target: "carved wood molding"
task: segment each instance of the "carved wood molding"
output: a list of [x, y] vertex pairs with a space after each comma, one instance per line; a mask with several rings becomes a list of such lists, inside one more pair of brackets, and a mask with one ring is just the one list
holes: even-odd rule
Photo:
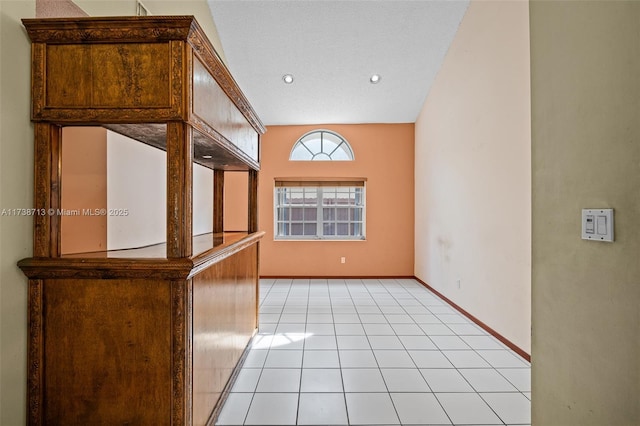
[[61, 196], [59, 159], [61, 154], [61, 128], [47, 123], [37, 123], [34, 127], [34, 207], [45, 214], [34, 215], [34, 256], [58, 256], [60, 248], [60, 238], [59, 234], [60, 216], [47, 214], [52, 208], [55, 212], [60, 208]]
[[31, 73], [32, 79], [32, 110], [31, 117], [34, 121], [44, 108], [45, 92], [45, 80], [46, 76], [45, 69], [45, 55], [46, 45], [43, 43], [32, 43], [31, 56], [32, 54], [32, 69]]
[[[185, 380], [185, 389], [186, 395], [193, 396], [193, 309], [193, 280], [186, 280], [185, 313]], [[189, 403], [189, 399], [186, 399], [185, 414], [185, 424], [189, 425], [193, 425], [193, 404]]]
[[188, 293], [185, 291], [186, 281], [171, 281], [171, 288], [172, 350], [172, 407], [171, 409], [172, 425], [180, 425], [191, 424], [186, 422], [186, 394], [187, 396], [186, 382], [188, 379], [186, 362], [187, 355], [185, 351], [187, 338], [186, 329], [187, 331], [186, 317], [188, 310], [187, 303]]
[[193, 149], [193, 133], [191, 127], [181, 122], [167, 123], [166, 147], [167, 157], [167, 248], [166, 255], [170, 258], [177, 258], [190, 257], [192, 253], [192, 214]]
[[[186, 104], [187, 97], [183, 91], [183, 83], [185, 74], [190, 75], [185, 68], [185, 64], [183, 63], [184, 55], [184, 46], [182, 42], [176, 41], [170, 41], [171, 63], [170, 69], [171, 89], [171, 109], [177, 114], [181, 116], [183, 120], [187, 120], [187, 114], [188, 108]], [[189, 91], [186, 93], [191, 93], [190, 88], [184, 88]]]
[[27, 378], [29, 405], [28, 410], [28, 424], [32, 426], [41, 425], [43, 416], [42, 410], [43, 396], [43, 385], [42, 378], [44, 336], [43, 335], [43, 317], [42, 290], [43, 282], [40, 280], [29, 280], [28, 317], [29, 338], [28, 343], [28, 374]]
[[18, 265], [26, 276], [32, 279], [52, 279], [75, 278], [97, 279], [128, 278], [186, 279], [193, 268], [193, 263], [189, 258], [179, 259], [145, 259], [79, 258], [28, 258], [19, 261]]
[[[42, 42], [53, 43], [57, 41], [85, 43], [110, 42], [131, 42], [154, 41], [185, 40], [191, 29], [191, 23], [195, 18], [191, 16], [149, 16], [145, 17], [90, 17], [68, 18], [22, 19], [23, 24], [27, 29], [30, 39], [34, 42]], [[130, 25], [135, 22], [135, 26]]]
[[[51, 188], [50, 181], [50, 173], [51, 163], [49, 137], [50, 139], [49, 125], [45, 124], [36, 124], [34, 127], [34, 208], [47, 212], [50, 207], [50, 198], [49, 196]], [[49, 244], [50, 238], [50, 216], [46, 215], [34, 215], [33, 252], [35, 256], [51, 256]]]
[[[84, 43], [166, 41], [177, 40], [188, 41], [194, 50], [226, 94], [234, 103], [257, 132], [263, 134], [266, 129], [204, 33], [193, 16], [149, 16], [145, 17], [90, 17], [70, 18], [22, 19], [32, 43]], [[96, 119], [99, 124], [114, 119], [123, 122], [129, 119], [128, 115], [114, 117], [104, 116], [107, 111], [96, 111], [93, 117], [87, 117], [85, 110], [83, 118]], [[172, 111], [183, 109], [175, 95], [175, 90], [172, 96]], [[182, 55], [176, 55], [177, 47], [172, 47], [172, 58], [177, 61]], [[134, 109], [132, 118], [139, 118], [144, 111]], [[54, 120], [64, 119], [65, 115], [59, 116], [53, 115], [47, 118]], [[182, 66], [175, 62], [173, 66], [174, 71], [182, 70]], [[155, 117], [163, 120], [180, 119], [175, 117]], [[34, 105], [34, 111], [42, 111], [42, 105]], [[38, 53], [44, 65], [44, 50]], [[178, 83], [174, 80], [171, 85]], [[37, 114], [34, 119], [40, 118]], [[41, 85], [43, 91], [45, 86]]]
[[87, 125], [94, 124], [135, 123], [163, 122], [170, 121], [178, 121], [182, 120], [182, 112], [175, 108], [134, 108], [119, 107], [119, 109], [107, 108], [96, 108], [94, 109], [81, 107], [73, 108], [44, 108], [37, 110], [34, 105], [32, 116], [32, 122], [45, 121], [54, 122], [60, 124], [83, 124]]

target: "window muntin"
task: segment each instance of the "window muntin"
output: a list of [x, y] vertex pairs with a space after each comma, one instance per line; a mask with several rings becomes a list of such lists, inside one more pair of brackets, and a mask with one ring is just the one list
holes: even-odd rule
[[304, 135], [298, 140], [292, 149], [289, 159], [292, 161], [354, 161], [354, 156], [353, 151], [347, 141], [337, 133], [326, 130], [315, 130]]
[[325, 184], [317, 186], [297, 186], [288, 182], [275, 185], [275, 239], [322, 239], [345, 240], [358, 240], [365, 239], [365, 191], [364, 184], [351, 186]]

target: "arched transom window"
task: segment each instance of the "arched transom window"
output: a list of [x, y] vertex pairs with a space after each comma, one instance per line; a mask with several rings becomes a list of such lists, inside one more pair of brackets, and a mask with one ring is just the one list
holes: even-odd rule
[[350, 145], [343, 137], [334, 132], [326, 130], [314, 130], [302, 136], [292, 148], [289, 159], [293, 161], [354, 161], [354, 155]]

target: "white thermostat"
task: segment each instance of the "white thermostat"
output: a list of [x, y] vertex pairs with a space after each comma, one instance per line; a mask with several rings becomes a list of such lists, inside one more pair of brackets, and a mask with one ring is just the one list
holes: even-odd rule
[[582, 239], [599, 241], [614, 242], [614, 220], [613, 209], [582, 209]]

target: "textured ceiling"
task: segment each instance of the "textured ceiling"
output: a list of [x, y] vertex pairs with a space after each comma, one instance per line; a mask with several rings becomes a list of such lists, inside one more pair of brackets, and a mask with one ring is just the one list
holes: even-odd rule
[[[414, 123], [468, 5], [468, 1], [443, 0], [383, 1], [371, 0], [341, 1], [313, 0], [264, 0], [260, 1], [238, 0], [208, 0], [230, 70], [265, 124], [376, 123]], [[282, 75], [293, 74], [296, 80], [290, 85], [283, 84]], [[381, 81], [374, 85], [368, 81], [373, 73], [381, 74]]]

